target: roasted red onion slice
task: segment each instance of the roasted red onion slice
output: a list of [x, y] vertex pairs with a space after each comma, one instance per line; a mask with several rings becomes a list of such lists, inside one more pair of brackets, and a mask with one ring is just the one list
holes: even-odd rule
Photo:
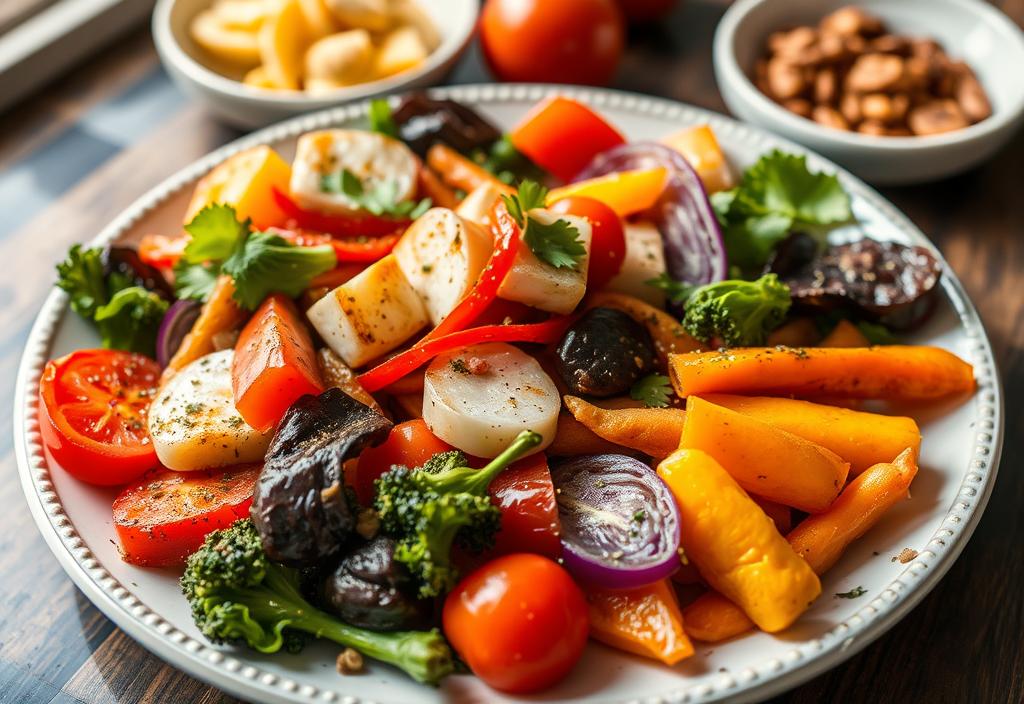
[[667, 270], [672, 279], [697, 286], [725, 279], [727, 275], [727, 260], [723, 238], [716, 216], [698, 174], [682, 155], [667, 146], [650, 142], [636, 142], [616, 147], [600, 154], [576, 177], [577, 181], [619, 171], [664, 167], [669, 170], [670, 178], [664, 194], [649, 214], [663, 235]]
[[184, 338], [191, 330], [200, 313], [201, 305], [198, 301], [190, 300], [178, 300], [169, 307], [159, 327], [156, 340], [156, 352], [157, 360], [161, 367], [166, 367], [170, 360], [178, 350]]

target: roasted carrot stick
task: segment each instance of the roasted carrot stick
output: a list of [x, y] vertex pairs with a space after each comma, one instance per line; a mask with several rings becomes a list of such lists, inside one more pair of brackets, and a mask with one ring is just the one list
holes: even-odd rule
[[774, 524], [727, 472], [709, 455], [696, 450], [679, 449], [658, 465], [658, 472], [673, 493], [680, 511], [681, 545], [690, 561], [695, 565], [709, 585], [735, 602], [763, 631], [774, 632], [787, 628], [821, 592], [820, 582], [812, 570], [777, 531]]
[[856, 325], [844, 319], [840, 321], [826, 337], [820, 343], [820, 347], [841, 348], [862, 348], [870, 346], [870, 342], [864, 335]]
[[604, 409], [573, 396], [564, 396], [564, 402], [567, 408], [582, 425], [604, 440], [643, 452], [656, 458], [666, 457], [678, 448], [686, 413], [680, 409], [662, 408], [638, 408]]
[[587, 454], [618, 453], [628, 452], [632, 449], [609, 441], [599, 436], [569, 413], [563, 410], [558, 417], [558, 422], [554, 442], [545, 450], [549, 455], [565, 457]]
[[649, 585], [630, 590], [610, 590], [590, 587], [586, 589], [591, 637], [608, 645], [642, 656], [655, 659], [671, 666], [694, 653], [693, 646], [686, 634], [676, 595], [668, 580], [664, 579]]
[[687, 403], [686, 417], [680, 447], [699, 450], [711, 456], [747, 491], [767, 499], [811, 513], [823, 512], [833, 502], [846, 482], [850, 465], [833, 452], [821, 446], [760, 420], [709, 402], [698, 396], [690, 396]]
[[792, 528], [792, 509], [782, 504], [764, 498], [756, 495], [750, 495], [754, 501], [774, 523], [776, 528], [782, 535], [786, 535]]
[[854, 476], [875, 464], [888, 461], [906, 448], [911, 448], [915, 454], [919, 451], [921, 439], [919, 428], [913, 418], [864, 412], [806, 401], [775, 397], [751, 397], [721, 394], [702, 394], [701, 398], [709, 402], [757, 419], [829, 449], [850, 463], [850, 473]]
[[946, 350], [925, 346], [893, 346], [862, 348], [740, 348], [711, 352], [696, 352], [672, 355], [670, 361], [670, 374], [677, 392], [682, 396], [711, 392], [807, 396], [834, 396], [911, 401], [933, 399], [975, 389], [972, 366]]
[[229, 276], [223, 275], [218, 278], [209, 298], [202, 308], [200, 314], [189, 333], [184, 338], [178, 350], [169, 362], [164, 374], [164, 380], [193, 361], [215, 351], [214, 337], [217, 333], [226, 332], [240, 328], [247, 318], [247, 313], [241, 309], [233, 299], [235, 288], [232, 280]]
[[[868, 531], [888, 509], [907, 496], [908, 489], [917, 472], [916, 455], [911, 448], [907, 448], [893, 462], [876, 464], [852, 481], [844, 490], [828, 511], [808, 518], [800, 524], [787, 536], [787, 540], [796, 552], [804, 558], [816, 574], [822, 574], [834, 565], [848, 545]], [[686, 607], [683, 612], [685, 627], [692, 639], [708, 642], [716, 642], [736, 636], [752, 628], [754, 624], [738, 606], [718, 592], [708, 592]]]
[[458, 205], [458, 201], [453, 191], [444, 184], [432, 170], [421, 165], [418, 174], [418, 188], [421, 196], [430, 198], [434, 206], [453, 209]]
[[587, 304], [588, 308], [600, 306], [615, 308], [624, 312], [645, 326], [651, 335], [660, 359], [667, 365], [670, 354], [689, 352], [701, 349], [704, 345], [687, 333], [677, 320], [663, 310], [657, 308], [637, 298], [624, 294], [604, 291], [598, 293], [589, 299]]
[[501, 181], [477, 164], [463, 156], [454, 150], [442, 144], [436, 144], [427, 151], [427, 165], [436, 172], [448, 186], [460, 189], [468, 193], [484, 183], [492, 183], [501, 193], [510, 194], [515, 192], [513, 188]]

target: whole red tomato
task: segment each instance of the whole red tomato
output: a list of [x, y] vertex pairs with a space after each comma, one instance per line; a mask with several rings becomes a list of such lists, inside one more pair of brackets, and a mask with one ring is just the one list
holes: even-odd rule
[[677, 3], [677, 0], [618, 0], [618, 4], [629, 21], [633, 23], [649, 22], [663, 18], [671, 12]]
[[624, 18], [615, 0], [487, 0], [481, 16], [480, 31], [484, 55], [494, 74], [504, 81], [547, 82], [596, 85], [608, 84], [621, 57], [625, 39]]
[[606, 204], [593, 198], [582, 196], [570, 196], [554, 203], [549, 210], [561, 214], [572, 214], [586, 218], [590, 222], [592, 230], [591, 251], [588, 268], [587, 285], [589, 290], [596, 290], [602, 287], [619, 273], [626, 254], [626, 244], [623, 224], [621, 218]]
[[445, 635], [456, 651], [475, 674], [494, 689], [512, 693], [534, 692], [549, 687], [563, 678], [580, 658], [588, 636], [588, 610], [583, 594], [563, 568], [547, 558], [531, 554], [512, 554], [489, 562], [464, 578], [447, 597], [443, 612], [443, 624]]

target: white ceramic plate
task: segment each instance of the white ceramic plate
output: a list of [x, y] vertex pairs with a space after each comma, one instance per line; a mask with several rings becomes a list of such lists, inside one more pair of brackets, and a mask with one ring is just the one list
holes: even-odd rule
[[[781, 635], [752, 634], [712, 647], [698, 646], [696, 656], [672, 668], [593, 644], [568, 679], [538, 699], [575, 702], [754, 701], [782, 691], [842, 662], [892, 626], [934, 586], [960, 553], [980, 517], [994, 483], [1002, 433], [1002, 397], [990, 347], [975, 310], [953, 274], [943, 277], [943, 301], [936, 315], [913, 339], [948, 348], [973, 363], [980, 388], [974, 396], [912, 410], [923, 429], [922, 469], [913, 486], [913, 498], [891, 511], [878, 526], [854, 545], [823, 580], [823, 595], [793, 628]], [[334, 671], [335, 646], [315, 645], [300, 655], [261, 656], [245, 649], [211, 647], [194, 627], [172, 571], [138, 569], [119, 560], [109, 510], [115, 492], [82, 485], [44, 459], [36, 418], [36, 388], [42, 365], [49, 358], [98, 343], [98, 337], [66, 307], [66, 296], [55, 289], [47, 300], [30, 335], [17, 379], [14, 428], [20, 478], [38, 528], [73, 581], [101, 610], [141, 644], [170, 663], [218, 687], [253, 702], [378, 702], [507, 701], [470, 676], [451, 677], [437, 690], [422, 687], [388, 667], [376, 666], [363, 676], [342, 678]], [[710, 123], [734, 165], [743, 167], [774, 146], [797, 152], [802, 148], [721, 116], [673, 102], [617, 92], [543, 86], [487, 85], [444, 89], [437, 93], [473, 104], [502, 126], [509, 126], [539, 99], [558, 90], [594, 105], [633, 140], [655, 138], [690, 124]], [[242, 148], [267, 143], [289, 156], [295, 137], [309, 130], [347, 124], [364, 114], [365, 103], [294, 119], [239, 140], [193, 164], [141, 198], [98, 236], [97, 243], [147, 232], [176, 230], [194, 181], [214, 165]], [[925, 236], [878, 194], [843, 171], [843, 185], [854, 195], [854, 211], [870, 236], [932, 247]], [[861, 586], [868, 592], [857, 600], [837, 599], [831, 595]], [[907, 565], [890, 559], [907, 546], [920, 553]], [[811, 167], [832, 171], [839, 167], [810, 154]]]

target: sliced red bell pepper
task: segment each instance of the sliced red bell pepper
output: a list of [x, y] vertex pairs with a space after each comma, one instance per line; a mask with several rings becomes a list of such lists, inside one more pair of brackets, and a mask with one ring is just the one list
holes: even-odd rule
[[138, 248], [138, 255], [143, 262], [160, 269], [172, 269], [182, 255], [190, 239], [186, 233], [175, 237], [171, 237], [155, 234], [146, 234], [141, 239]]
[[269, 231], [299, 246], [320, 246], [329, 243], [334, 249], [338, 263], [370, 263], [381, 259], [392, 251], [402, 235], [398, 232], [376, 237], [357, 237], [346, 239], [339, 239], [327, 233], [302, 230], [290, 230], [271, 227]]
[[297, 229], [317, 231], [339, 237], [378, 236], [394, 234], [405, 230], [412, 221], [406, 218], [387, 218], [370, 215], [354, 216], [322, 213], [304, 209], [287, 195], [274, 187], [271, 193], [276, 204], [294, 224]]
[[571, 322], [571, 316], [556, 316], [542, 323], [515, 325], [490, 325], [473, 328], [421, 341], [415, 346], [389, 359], [359, 376], [358, 380], [367, 391], [373, 393], [397, 381], [437, 356], [452, 349], [488, 342], [524, 342], [546, 344], [558, 340]]

